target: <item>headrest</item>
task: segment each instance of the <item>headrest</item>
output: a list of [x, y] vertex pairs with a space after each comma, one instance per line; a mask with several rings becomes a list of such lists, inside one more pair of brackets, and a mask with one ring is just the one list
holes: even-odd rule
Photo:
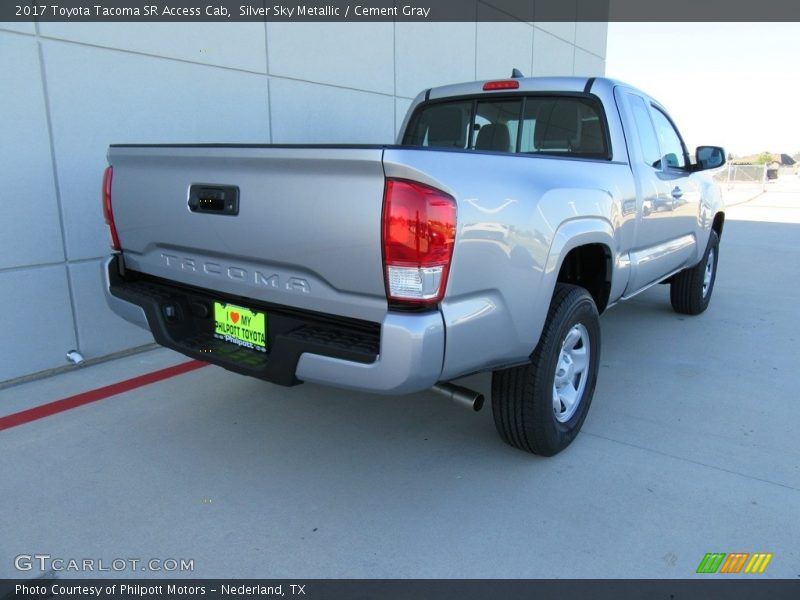
[[507, 152], [511, 152], [509, 132], [507, 126], [503, 124], [489, 124], [483, 126], [479, 131], [475, 145], [475, 149]]

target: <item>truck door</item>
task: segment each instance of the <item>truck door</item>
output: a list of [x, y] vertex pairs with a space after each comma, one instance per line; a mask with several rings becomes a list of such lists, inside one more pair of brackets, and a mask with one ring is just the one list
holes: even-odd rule
[[629, 90], [623, 93], [628, 117], [628, 132], [632, 127], [636, 132], [629, 140], [630, 160], [637, 186], [637, 218], [636, 239], [631, 255], [631, 278], [624, 295], [628, 296], [681, 268], [696, 255], [696, 225], [700, 192], [690, 177], [689, 158], [679, 133], [662, 109]]

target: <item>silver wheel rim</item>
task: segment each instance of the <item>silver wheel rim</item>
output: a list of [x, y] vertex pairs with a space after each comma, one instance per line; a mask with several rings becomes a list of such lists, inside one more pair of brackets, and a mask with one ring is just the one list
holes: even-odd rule
[[588, 377], [590, 354], [589, 334], [585, 326], [579, 323], [573, 326], [566, 335], [562, 345], [555, 371], [553, 387], [553, 409], [556, 420], [563, 423], [569, 420], [575, 413], [582, 399]]
[[702, 290], [702, 295], [704, 299], [707, 296], [710, 288], [713, 275], [714, 267], [714, 251], [715, 250], [711, 249], [705, 266]]

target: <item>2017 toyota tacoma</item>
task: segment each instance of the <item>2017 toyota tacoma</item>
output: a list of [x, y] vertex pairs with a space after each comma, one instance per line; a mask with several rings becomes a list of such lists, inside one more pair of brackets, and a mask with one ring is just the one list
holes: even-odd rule
[[655, 284], [669, 282], [671, 303], [678, 312], [697, 315], [707, 308], [713, 290], [724, 216], [720, 194], [706, 171], [725, 164], [724, 150], [713, 146], [698, 147], [692, 157], [664, 107], [632, 86], [604, 78], [523, 78], [515, 75], [508, 79], [450, 85], [423, 91], [412, 103], [396, 145], [112, 145], [103, 185], [104, 209], [114, 251], [104, 267], [108, 303], [117, 314], [152, 331], [156, 341], [185, 355], [282, 385], [312, 382], [384, 394], [404, 394], [432, 388], [480, 408], [482, 396], [450, 382], [468, 374], [491, 370], [493, 419], [502, 438], [512, 446], [547, 456], [566, 448], [580, 430], [594, 393], [600, 350], [599, 313]]

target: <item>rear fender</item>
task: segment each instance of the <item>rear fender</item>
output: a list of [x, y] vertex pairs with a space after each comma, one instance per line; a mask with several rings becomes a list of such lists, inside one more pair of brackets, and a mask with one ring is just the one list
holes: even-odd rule
[[[609, 301], [618, 298], [624, 290], [627, 281], [629, 269], [629, 261], [623, 260], [619, 257], [613, 227], [609, 221], [600, 217], [589, 217], [572, 219], [561, 224], [554, 235], [543, 274], [541, 289], [550, 291], [552, 293], [541, 295], [539, 304], [537, 308], [537, 314], [546, 315], [552, 295], [564, 260], [573, 249], [590, 244], [600, 244], [609, 249], [612, 262], [611, 266], [612, 272]], [[540, 320], [543, 324], [544, 315]]]

